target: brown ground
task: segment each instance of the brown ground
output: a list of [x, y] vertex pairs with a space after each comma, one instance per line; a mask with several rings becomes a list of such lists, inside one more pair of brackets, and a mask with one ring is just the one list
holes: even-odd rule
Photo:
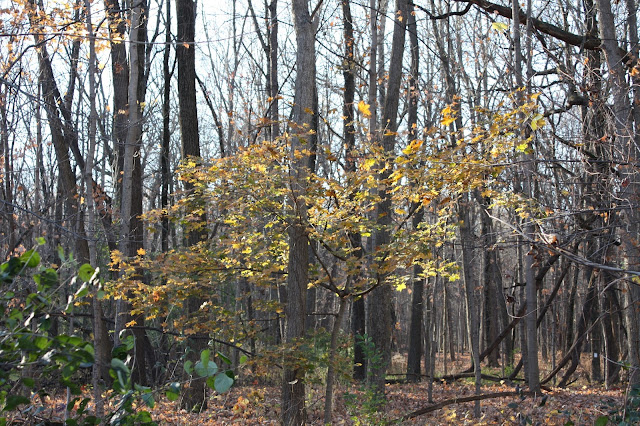
[[[514, 396], [481, 400], [481, 418], [473, 418], [474, 403], [452, 404], [428, 414], [406, 421], [401, 424], [434, 425], [517, 425], [528, 419], [534, 424], [563, 425], [570, 421], [577, 425], [593, 425], [597, 418], [608, 413], [614, 407], [622, 407], [626, 389], [624, 385], [610, 389], [597, 385], [592, 385], [583, 378], [588, 376], [584, 361], [576, 376], [583, 377], [567, 389], [552, 388], [544, 393], [546, 399]], [[156, 404], [152, 412], [153, 419], [161, 425], [279, 425], [280, 411], [279, 400], [280, 392], [278, 386], [263, 386], [254, 382], [253, 384], [237, 385], [225, 394], [211, 396], [208, 410], [195, 414], [178, 409], [178, 402], [170, 402], [162, 395], [156, 395]], [[367, 415], [367, 395], [355, 385], [340, 385], [335, 393], [333, 425], [374, 425], [397, 419], [414, 411], [431, 405], [428, 400], [428, 386], [425, 382], [416, 384], [387, 384], [387, 404], [378, 413], [371, 409]], [[473, 395], [475, 389], [471, 379], [464, 379], [453, 383], [438, 382], [433, 385], [433, 402], [437, 403], [445, 400]], [[324, 389], [318, 385], [307, 389], [308, 419], [310, 425], [322, 425]], [[64, 395], [45, 400], [46, 409], [40, 413], [41, 418], [60, 420], [64, 410]], [[483, 382], [482, 393], [513, 391], [515, 387], [497, 382]], [[448, 372], [459, 371], [468, 363], [468, 358], [459, 357], [455, 365], [448, 365]], [[395, 356], [392, 370], [403, 371], [402, 359]], [[543, 364], [541, 376], [551, 367]], [[437, 374], [443, 374], [443, 367], [440, 363]]]

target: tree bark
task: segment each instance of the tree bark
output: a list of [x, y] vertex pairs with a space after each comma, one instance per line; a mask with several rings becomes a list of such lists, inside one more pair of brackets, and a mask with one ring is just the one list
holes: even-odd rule
[[[380, 365], [373, 365], [369, 362], [367, 377], [374, 390], [382, 396], [384, 395], [385, 375], [391, 359], [391, 339], [393, 327], [393, 295], [391, 287], [386, 281], [388, 275], [387, 268], [390, 261], [385, 253], [386, 247], [391, 241], [390, 229], [392, 221], [392, 208], [390, 195], [384, 186], [392, 171], [390, 166], [379, 174], [379, 180], [382, 184], [378, 193], [380, 200], [376, 207], [376, 221], [379, 228], [374, 235], [374, 251], [377, 255], [376, 263], [378, 264], [377, 279], [379, 284], [368, 296], [368, 332], [376, 349], [381, 355]], [[397, 129], [397, 119], [400, 90], [402, 79], [402, 69], [405, 40], [405, 31], [409, 13], [408, 2], [404, 0], [397, 0], [396, 2], [392, 48], [388, 84], [382, 117], [381, 129], [383, 134], [382, 145], [384, 151], [389, 157], [393, 156], [395, 147], [395, 133]]]
[[[285, 343], [292, 344], [304, 337], [304, 331], [306, 299], [306, 292], [309, 281], [309, 245], [306, 227], [306, 205], [301, 196], [305, 194], [309, 160], [305, 155], [300, 156], [301, 150], [312, 148], [309, 142], [314, 125], [316, 86], [315, 49], [315, 31], [306, 0], [293, 0], [292, 7], [296, 40], [296, 50], [297, 68], [295, 86], [294, 104], [292, 114], [291, 163], [291, 184], [293, 214], [288, 232], [289, 240], [289, 256], [287, 270], [287, 302], [285, 308], [285, 326], [284, 335]], [[285, 426], [304, 424], [306, 420], [305, 399], [305, 373], [302, 367], [294, 365], [285, 365], [282, 386], [282, 419]]]
[[[178, 69], [178, 84], [179, 116], [181, 136], [181, 148], [183, 160], [190, 159], [197, 162], [201, 161], [201, 156], [196, 96], [195, 39], [196, 3], [192, 0], [176, 0], [177, 41], [176, 54]], [[207, 409], [207, 387], [204, 379], [189, 377], [190, 383], [183, 393], [180, 407], [188, 411], [201, 411]], [[199, 359], [201, 351], [206, 348], [206, 332], [199, 330], [187, 341], [188, 347], [187, 359], [195, 363]], [[199, 296], [189, 295], [187, 301], [187, 313], [189, 320], [197, 317], [202, 300]], [[186, 245], [191, 246], [197, 245], [206, 237], [206, 232], [189, 230], [186, 236]], [[186, 196], [193, 196], [196, 189], [192, 183], [185, 183]], [[203, 214], [199, 219], [206, 222], [206, 218]]]
[[[425, 280], [422, 276], [423, 269], [417, 264], [413, 266], [411, 312], [409, 332], [409, 348], [407, 366], [407, 380], [412, 381], [419, 381], [421, 377], [421, 365], [423, 353], [424, 284]], [[416, 17], [412, 6], [408, 17], [407, 30], [409, 37], [411, 60], [410, 74], [408, 84], [409, 102], [408, 109], [408, 116], [409, 142], [418, 138], [417, 132], [419, 65], [419, 50]], [[412, 227], [416, 230], [424, 218], [424, 211], [421, 206], [415, 204], [412, 208], [417, 209], [412, 219]], [[428, 335], [426, 340], [431, 341], [432, 336]], [[427, 372], [430, 370], [427, 365]]]

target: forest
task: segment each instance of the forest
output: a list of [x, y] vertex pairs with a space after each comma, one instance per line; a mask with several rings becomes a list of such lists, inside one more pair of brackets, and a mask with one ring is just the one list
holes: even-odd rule
[[174, 0], [0, 0], [0, 424], [285, 424], [640, 424], [640, 51], [637, 1], [341, 0]]

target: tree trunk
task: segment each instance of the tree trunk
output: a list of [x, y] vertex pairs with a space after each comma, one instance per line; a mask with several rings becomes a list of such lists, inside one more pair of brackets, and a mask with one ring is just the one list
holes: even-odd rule
[[[407, 380], [412, 381], [419, 381], [421, 377], [421, 366], [423, 351], [424, 282], [423, 271], [421, 267], [416, 264], [413, 269], [413, 288], [411, 304], [411, 313], [409, 333], [409, 348], [407, 366]], [[408, 116], [409, 142], [418, 138], [417, 132], [419, 65], [419, 52], [416, 17], [412, 6], [408, 18], [407, 30], [409, 35], [411, 61], [410, 74], [408, 84], [409, 101]], [[424, 211], [421, 205], [415, 204], [412, 208], [417, 210], [412, 219], [412, 227], [416, 230], [424, 218]], [[431, 339], [430, 334], [426, 339]]]
[[[178, 92], [182, 158], [201, 162], [201, 157], [196, 96], [195, 42], [196, 3], [192, 0], [176, 0], [177, 41], [176, 48], [176, 54], [178, 69]], [[201, 411], [207, 409], [207, 387], [204, 379], [189, 377], [190, 383], [183, 393], [180, 407], [188, 411]], [[201, 351], [206, 348], [206, 332], [199, 330], [187, 341], [188, 347], [187, 359], [196, 362], [200, 357]], [[202, 301], [199, 296], [189, 295], [187, 302], [187, 313], [189, 320], [197, 317]], [[206, 237], [206, 231], [187, 231], [186, 240], [187, 245], [191, 246], [196, 245]], [[196, 190], [193, 184], [185, 183], [185, 189], [189, 197]], [[206, 221], [206, 217], [201, 216], [200, 220]]]
[[[172, 177], [170, 171], [170, 161], [169, 157], [171, 136], [170, 131], [170, 108], [171, 77], [172, 73], [169, 66], [170, 49], [166, 48], [163, 54], [163, 92], [162, 115], [163, 120], [162, 141], [160, 157], [161, 171], [161, 198], [160, 203], [163, 210], [169, 208], [169, 188]], [[166, 253], [169, 248], [169, 218], [167, 214], [163, 212], [161, 223], [161, 252]], [[168, 47], [171, 42], [171, 0], [166, 0], [165, 25], [165, 42]]]
[[[477, 314], [476, 295], [475, 289], [477, 286], [473, 277], [472, 263], [474, 240], [470, 220], [468, 201], [466, 194], [460, 202], [458, 216], [460, 220], [460, 236], [462, 248], [463, 268], [463, 278], [465, 290], [466, 301], [468, 309], [469, 337], [474, 368], [475, 376], [475, 389], [476, 395], [480, 395], [481, 391], [481, 370], [479, 346], [479, 318]], [[474, 417], [480, 418], [480, 401], [476, 400], [474, 408]]]
[[[391, 197], [385, 187], [378, 192], [380, 199], [376, 207], [377, 223], [379, 227], [374, 234], [374, 253], [378, 253], [376, 261], [378, 265], [377, 278], [378, 286], [368, 295], [368, 334], [371, 338], [376, 350], [381, 356], [380, 365], [367, 364], [368, 371], [367, 378], [376, 392], [384, 396], [385, 375], [391, 359], [391, 341], [393, 326], [393, 295], [391, 287], [386, 281], [388, 274], [386, 264], [391, 261], [385, 253], [387, 246], [391, 241], [390, 229], [392, 221], [392, 212]], [[384, 135], [382, 142], [384, 152], [391, 157], [394, 153], [395, 145], [395, 133], [397, 129], [397, 118], [400, 90], [402, 79], [402, 69], [406, 28], [409, 12], [407, 0], [397, 0], [396, 4], [392, 48], [387, 92], [384, 105], [382, 123], [385, 129], [380, 129]], [[392, 172], [390, 166], [380, 173], [379, 182], [386, 182]]]
[[[308, 143], [314, 124], [314, 110], [316, 93], [315, 88], [316, 75], [315, 64], [315, 31], [306, 0], [293, 0], [292, 5], [296, 38], [296, 49], [297, 67], [294, 102], [292, 117], [291, 162], [291, 185], [293, 214], [288, 232], [289, 240], [289, 257], [287, 271], [287, 302], [285, 308], [285, 326], [284, 335], [285, 343], [292, 344], [304, 337], [306, 294], [308, 284], [309, 254], [309, 246], [306, 227], [306, 204], [299, 197], [305, 194], [306, 186], [305, 180], [308, 173], [309, 159], [304, 155], [298, 155], [302, 149], [309, 149], [311, 144]], [[304, 370], [298, 365], [285, 365], [282, 386], [282, 419], [285, 426], [305, 424], [306, 419]]]

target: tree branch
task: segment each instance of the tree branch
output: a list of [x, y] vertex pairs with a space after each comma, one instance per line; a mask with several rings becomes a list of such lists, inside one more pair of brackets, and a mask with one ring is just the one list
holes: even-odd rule
[[465, 397], [448, 399], [440, 402], [420, 409], [406, 415], [392, 422], [400, 422], [420, 416], [437, 410], [449, 405], [495, 398], [509, 397], [518, 396], [516, 397], [529, 396], [535, 396], [535, 393], [530, 391], [509, 391], [505, 392], [500, 392], [469, 396]]

